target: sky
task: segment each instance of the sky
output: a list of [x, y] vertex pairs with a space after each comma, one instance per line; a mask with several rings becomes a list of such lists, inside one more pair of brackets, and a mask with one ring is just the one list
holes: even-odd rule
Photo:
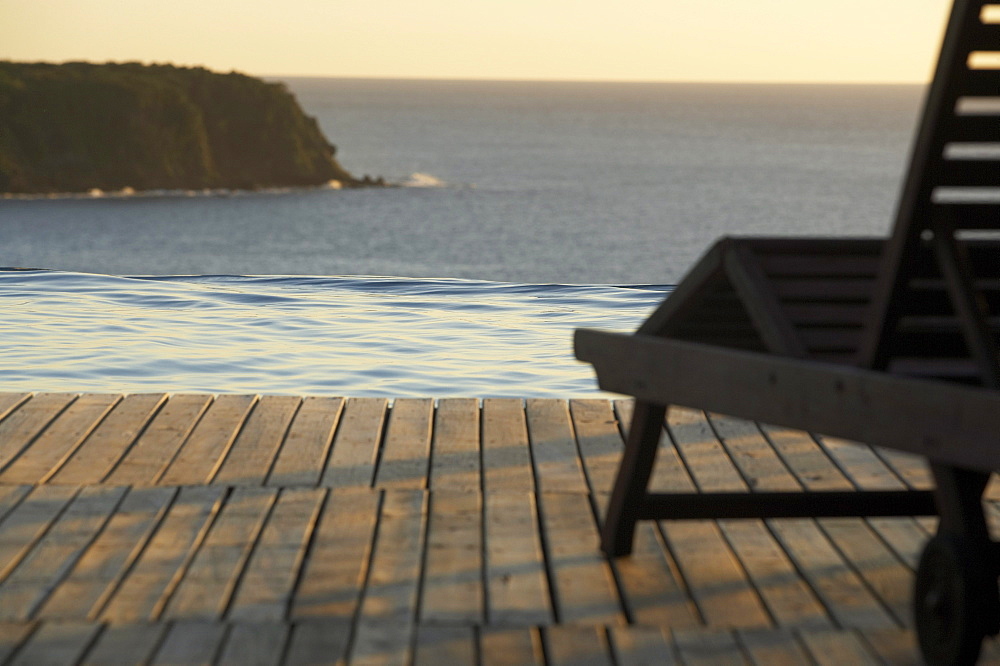
[[269, 76], [296, 75], [395, 78], [785, 82], [879, 82], [921, 83], [928, 81], [950, 3], [946, 0], [481, 0], [109, 0], [0, 0], [0, 60], [63, 62], [67, 60], [165, 62]]

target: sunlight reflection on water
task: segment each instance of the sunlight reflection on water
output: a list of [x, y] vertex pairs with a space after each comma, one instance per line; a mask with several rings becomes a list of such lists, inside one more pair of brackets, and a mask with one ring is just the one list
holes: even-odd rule
[[0, 271], [0, 299], [5, 315], [0, 327], [5, 349], [0, 361], [6, 391], [198, 392], [380, 396], [570, 397], [598, 394], [590, 366], [574, 361], [571, 332], [579, 326], [632, 331], [663, 297], [666, 288], [497, 283], [454, 279], [417, 279], [378, 277], [220, 276], [124, 277], [51, 271]]

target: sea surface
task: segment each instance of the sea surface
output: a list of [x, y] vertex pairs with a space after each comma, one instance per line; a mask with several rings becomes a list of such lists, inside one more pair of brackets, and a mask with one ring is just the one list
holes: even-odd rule
[[420, 81], [297, 78], [283, 80], [339, 149], [338, 160], [353, 173], [379, 175], [401, 186], [387, 189], [107, 193], [0, 199], [0, 266], [38, 270], [0, 270], [1, 390], [190, 391], [402, 396], [595, 396], [592, 371], [572, 358], [571, 331], [580, 326], [631, 331], [716, 237], [729, 234], [816, 235], [881, 235], [888, 230], [923, 90], [921, 86], [856, 86]]

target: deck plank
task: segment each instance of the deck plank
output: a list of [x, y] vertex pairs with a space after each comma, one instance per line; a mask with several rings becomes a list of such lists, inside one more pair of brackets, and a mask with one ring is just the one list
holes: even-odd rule
[[261, 533], [256, 546], [242, 576], [239, 588], [234, 597], [227, 616], [231, 619], [247, 622], [280, 621], [287, 616], [298, 575], [306, 556], [306, 549], [326, 496], [325, 490], [294, 488], [282, 491]]
[[231, 485], [263, 485], [270, 471], [293, 418], [301, 403], [301, 398], [289, 396], [263, 396], [258, 402], [229, 451], [220, 469], [212, 480], [214, 484]]
[[484, 399], [482, 409], [482, 434], [483, 486], [486, 493], [500, 490], [533, 492], [535, 488], [524, 406], [520, 399]]
[[600, 626], [587, 626], [558, 625], [545, 628], [544, 637], [550, 666], [614, 666], [605, 628]]
[[481, 478], [480, 429], [478, 400], [470, 398], [440, 399], [435, 415], [429, 487], [435, 490], [463, 490], [469, 492], [479, 491], [482, 484]]
[[672, 640], [667, 635], [669, 630], [659, 626], [636, 626], [632, 625], [624, 627], [611, 627], [610, 632], [615, 663], [621, 666], [673, 666], [678, 663]]
[[414, 658], [413, 666], [477, 666], [477, 648], [473, 626], [440, 626], [431, 625], [419, 627]]
[[516, 628], [502, 628], [493, 627], [484, 629], [480, 637], [480, 652], [479, 656], [482, 666], [542, 666], [544, 659], [541, 635], [537, 628], [532, 627]]
[[80, 666], [131, 666], [148, 663], [154, 652], [158, 647], [168, 628], [166, 624], [155, 623], [151, 624], [136, 624], [111, 625], [104, 628], [94, 645], [83, 660]]
[[617, 418], [609, 401], [597, 399], [576, 399], [570, 401], [570, 412], [586, 474], [590, 491], [594, 493], [611, 493], [624, 445]]
[[801, 664], [807, 664], [811, 661], [803, 646], [797, 641], [791, 630], [785, 629], [769, 629], [767, 630], [740, 630], [738, 634], [739, 641], [745, 649], [750, 661], [755, 666], [797, 666]]
[[241, 573], [271, 508], [276, 500], [277, 490], [271, 489], [237, 487], [228, 497], [161, 615], [168, 619], [191, 619], [218, 620], [226, 610]]
[[211, 395], [176, 395], [169, 398], [134, 444], [103, 481], [112, 485], [147, 485], [155, 482], [174, 458], [212, 402]]
[[83, 553], [66, 579], [56, 589], [38, 613], [39, 617], [49, 619], [93, 619], [142, 550], [177, 493], [175, 488], [132, 488], [96, 539]]
[[719, 629], [700, 629], [696, 630], [686, 630], [674, 632], [674, 640], [682, 662], [687, 666], [743, 666], [748, 662], [733, 632]]
[[767, 521], [771, 529], [813, 590], [827, 608], [838, 626], [851, 628], [886, 627], [896, 627], [894, 620], [869, 590], [860, 577], [842, 557], [813, 519], [772, 519]]
[[231, 627], [220, 655], [215, 666], [278, 666], [281, 662], [290, 627], [282, 623], [267, 622], [269, 623], [237, 623]]
[[150, 664], [152, 666], [176, 666], [182, 664], [188, 666], [212, 666], [221, 644], [225, 638], [227, 627], [218, 623], [188, 620], [178, 622], [172, 625]]
[[530, 442], [535, 470], [535, 478], [539, 493], [554, 492], [570, 492], [587, 493], [587, 487], [581, 464], [567, 404], [565, 400], [549, 399], [530, 399], [525, 402]]
[[381, 493], [368, 489], [355, 489], [346, 491], [331, 491], [317, 523], [308, 559], [305, 563], [303, 574], [293, 598], [291, 612], [292, 618], [335, 618], [350, 623], [357, 613], [370, 564], [370, 556], [381, 504]]
[[77, 663], [89, 647], [100, 630], [100, 625], [80, 622], [66, 622], [62, 623], [43, 623], [30, 636], [13, 659], [6, 664], [10, 666], [37, 666], [49, 664], [57, 665]]
[[165, 394], [137, 394], [124, 397], [67, 461], [47, 482], [59, 484], [78, 485], [99, 483], [118, 462], [132, 444], [149, 420], [166, 400]]
[[78, 489], [67, 487], [40, 486], [34, 488], [0, 523], [0, 582], [4, 581], [43, 536], [77, 494]]
[[425, 489], [428, 485], [428, 471], [430, 456], [431, 436], [434, 413], [434, 405], [431, 399], [418, 398], [396, 399], [391, 409], [384, 443], [374, 486], [381, 488], [410, 489]]
[[547, 579], [534, 493], [494, 492], [484, 496], [487, 595], [488, 603], [487, 624], [497, 626], [521, 626], [544, 625], [554, 621]]
[[192, 485], [209, 483], [215, 475], [257, 400], [256, 396], [242, 395], [222, 395], [215, 399], [157, 482], [161, 485]]
[[346, 656], [351, 632], [351, 622], [341, 619], [325, 619], [323, 620], [310, 620], [296, 623], [292, 628], [288, 649], [283, 666], [315, 666], [319, 664], [340, 664]]
[[270, 487], [295, 486], [316, 486], [322, 475], [344, 404], [343, 398], [335, 398], [309, 396], [304, 399], [291, 424], [266, 483]]
[[125, 488], [91, 486], [84, 487], [41, 539], [21, 561], [0, 587], [0, 620], [26, 621], [66, 575], [105, 524], [125, 493]]
[[387, 408], [387, 400], [379, 398], [350, 398], [346, 403], [334, 441], [332, 451], [320, 483], [324, 486], [336, 488], [357, 487], [371, 487], [375, 463], [380, 444]]
[[[6, 415], [0, 423], [0, 440], [3, 444], [0, 448], [0, 473], [6, 468], [68, 405], [77, 398], [77, 394], [63, 393], [44, 393], [32, 397], [27, 402], [17, 401], [18, 406], [12, 413], [5, 409]], [[0, 474], [0, 483], [10, 483], [4, 479]], [[16, 401], [13, 399], [7, 399], [8, 404]]]
[[351, 664], [405, 664], [411, 660], [412, 642], [416, 628], [417, 606], [427, 513], [427, 495], [424, 491], [386, 491], [379, 522], [376, 542], [372, 553], [370, 569], [356, 625], [356, 632], [350, 655]]
[[845, 664], [849, 664], [861, 666], [878, 666], [881, 662], [867, 647], [857, 633], [851, 631], [815, 629], [801, 631], [801, 637], [815, 663], [819, 666], [839, 666]]
[[550, 492], [543, 494], [540, 499], [542, 520], [550, 579], [559, 622], [573, 624], [591, 623], [624, 624], [625, 618], [618, 596], [612, 572], [607, 561], [597, 550], [598, 533], [588, 496], [583, 494]]
[[29, 483], [42, 483], [62, 465], [119, 400], [121, 396], [105, 394], [84, 394], [71, 404], [32, 442], [30, 447], [12, 462], [0, 475], [0, 483], [8, 484]]
[[426, 560], [424, 566], [422, 599], [420, 621], [430, 623], [461, 623], [469, 625], [483, 624], [484, 614], [483, 529], [482, 495], [461, 490], [435, 491], [430, 498]]
[[121, 584], [110, 598], [99, 616], [104, 620], [117, 623], [147, 621], [157, 619], [183, 575], [184, 571], [211, 525], [224, 499], [224, 491], [220, 488], [196, 486], [182, 488], [153, 536]]

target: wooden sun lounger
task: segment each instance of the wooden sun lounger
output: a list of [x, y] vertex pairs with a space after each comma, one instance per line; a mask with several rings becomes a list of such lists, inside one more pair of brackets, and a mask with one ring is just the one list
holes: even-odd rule
[[[980, 500], [991, 472], [1000, 469], [1000, 169], [1000, 69], [980, 68], [981, 52], [1000, 50], [1000, 28], [982, 0], [955, 0], [889, 239], [725, 238], [714, 245], [633, 336], [579, 329], [575, 340], [577, 357], [594, 365], [601, 388], [637, 397], [635, 412], [602, 534], [604, 552], [615, 556], [630, 553], [636, 520], [655, 519], [939, 514], [939, 528], [922, 555], [914, 592], [917, 632], [928, 663], [973, 663], [983, 638], [1000, 630], [1000, 599], [997, 588], [1000, 558], [988, 532]], [[907, 491], [840, 493], [653, 494], [646, 491], [667, 407], [674, 403], [917, 453], [929, 459], [937, 488], [932, 492]]]

